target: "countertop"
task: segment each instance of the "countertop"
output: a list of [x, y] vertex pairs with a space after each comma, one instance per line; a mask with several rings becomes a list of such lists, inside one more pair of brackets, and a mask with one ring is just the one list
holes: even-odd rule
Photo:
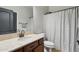
[[34, 34], [26, 35], [26, 36], [22, 38], [16, 37], [18, 38], [7, 39], [9, 40], [0, 41], [0, 52], [9, 52], [19, 48], [23, 46], [31, 43], [45, 36], [44, 35], [43, 33], [40, 34]]

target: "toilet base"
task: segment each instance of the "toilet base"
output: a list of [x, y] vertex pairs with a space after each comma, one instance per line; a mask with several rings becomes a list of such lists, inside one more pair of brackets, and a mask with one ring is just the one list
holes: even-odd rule
[[53, 52], [53, 48], [44, 47], [44, 51], [47, 52]]

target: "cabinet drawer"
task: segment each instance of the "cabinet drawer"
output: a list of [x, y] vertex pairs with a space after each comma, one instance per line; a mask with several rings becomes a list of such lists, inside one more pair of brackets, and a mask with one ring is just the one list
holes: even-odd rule
[[42, 37], [38, 42], [39, 44], [43, 44], [44, 42]]
[[38, 46], [38, 41], [34, 41], [36, 42], [31, 43], [24, 47], [24, 51], [29, 52], [31, 52], [34, 48]]

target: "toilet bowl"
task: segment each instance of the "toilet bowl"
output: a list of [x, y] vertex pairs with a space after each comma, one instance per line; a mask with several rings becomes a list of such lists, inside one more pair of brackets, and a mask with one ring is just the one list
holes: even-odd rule
[[52, 50], [53, 47], [54, 49], [54, 43], [49, 41], [44, 41], [44, 46], [49, 49], [50, 53]]

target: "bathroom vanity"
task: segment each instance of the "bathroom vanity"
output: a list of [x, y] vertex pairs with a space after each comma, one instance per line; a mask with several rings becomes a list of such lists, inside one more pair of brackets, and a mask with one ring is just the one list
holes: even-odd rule
[[18, 38], [20, 37], [15, 38], [2, 41], [0, 41], [0, 52], [43, 52], [44, 50], [44, 45], [43, 41], [44, 37], [44, 34], [31, 34], [29, 35], [24, 36], [26, 37]]
[[27, 44], [22, 47], [15, 50], [12, 52], [43, 52], [44, 50], [43, 38], [41, 38], [31, 43]]

